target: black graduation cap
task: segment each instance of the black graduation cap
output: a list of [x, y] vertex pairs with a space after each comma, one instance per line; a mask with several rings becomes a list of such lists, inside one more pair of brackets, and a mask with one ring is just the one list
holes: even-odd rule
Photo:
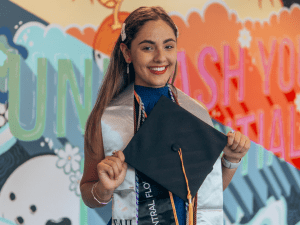
[[215, 163], [227, 143], [227, 136], [215, 129], [175, 103], [163, 95], [157, 103], [144, 123], [137, 132], [124, 150], [125, 161], [130, 165], [156, 182], [182, 199], [187, 202], [187, 185], [180, 157], [178, 151], [181, 149], [184, 168], [192, 198], [195, 196], [199, 188], [207, 176], [212, 170]]

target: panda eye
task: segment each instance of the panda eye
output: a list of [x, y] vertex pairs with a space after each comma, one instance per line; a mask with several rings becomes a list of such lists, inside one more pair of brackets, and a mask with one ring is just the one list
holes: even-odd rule
[[37, 209], [35, 205], [31, 205], [30, 208], [30, 209], [32, 213], [36, 212]]
[[12, 192], [11, 191], [9, 198], [10, 196], [10, 200], [14, 201], [16, 198], [15, 194]]
[[23, 218], [19, 216], [18, 218], [17, 216], [17, 220], [18, 224], [23, 224], [24, 223], [24, 219]]

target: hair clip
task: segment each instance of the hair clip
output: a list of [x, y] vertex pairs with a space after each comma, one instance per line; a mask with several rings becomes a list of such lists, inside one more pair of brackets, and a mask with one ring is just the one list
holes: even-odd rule
[[121, 34], [122, 41], [123, 43], [126, 38], [125, 28], [126, 24], [124, 22], [122, 25]]

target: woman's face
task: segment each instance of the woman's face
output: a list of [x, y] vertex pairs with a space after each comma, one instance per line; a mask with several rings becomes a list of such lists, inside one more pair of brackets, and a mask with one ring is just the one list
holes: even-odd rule
[[125, 56], [126, 62], [129, 58], [133, 64], [135, 72], [135, 84], [143, 86], [157, 88], [165, 86], [169, 78], [174, 74], [177, 57], [177, 51], [176, 38], [173, 30], [165, 21], [161, 20], [155, 21], [149, 21], [146, 23], [144, 25], [137, 34], [136, 38], [132, 41], [130, 50], [127, 59]]

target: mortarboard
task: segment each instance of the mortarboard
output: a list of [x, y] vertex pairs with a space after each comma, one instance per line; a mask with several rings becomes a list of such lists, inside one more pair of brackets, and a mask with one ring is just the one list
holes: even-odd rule
[[212, 170], [215, 163], [227, 143], [227, 136], [201, 120], [166, 97], [162, 96], [154, 107], [142, 126], [140, 128], [123, 151], [127, 163], [145, 175], [188, 203], [188, 185], [192, 199], [194, 197], [207, 176]]
[[187, 188], [178, 151], [181, 147], [182, 152], [183, 162], [192, 197], [194, 197], [196, 193], [208, 174], [212, 171], [213, 166], [227, 143], [227, 136], [215, 129], [175, 103], [166, 97], [162, 96], [152, 110], [150, 114], [144, 123], [137, 132], [124, 150], [125, 160], [127, 163], [187, 202]]

